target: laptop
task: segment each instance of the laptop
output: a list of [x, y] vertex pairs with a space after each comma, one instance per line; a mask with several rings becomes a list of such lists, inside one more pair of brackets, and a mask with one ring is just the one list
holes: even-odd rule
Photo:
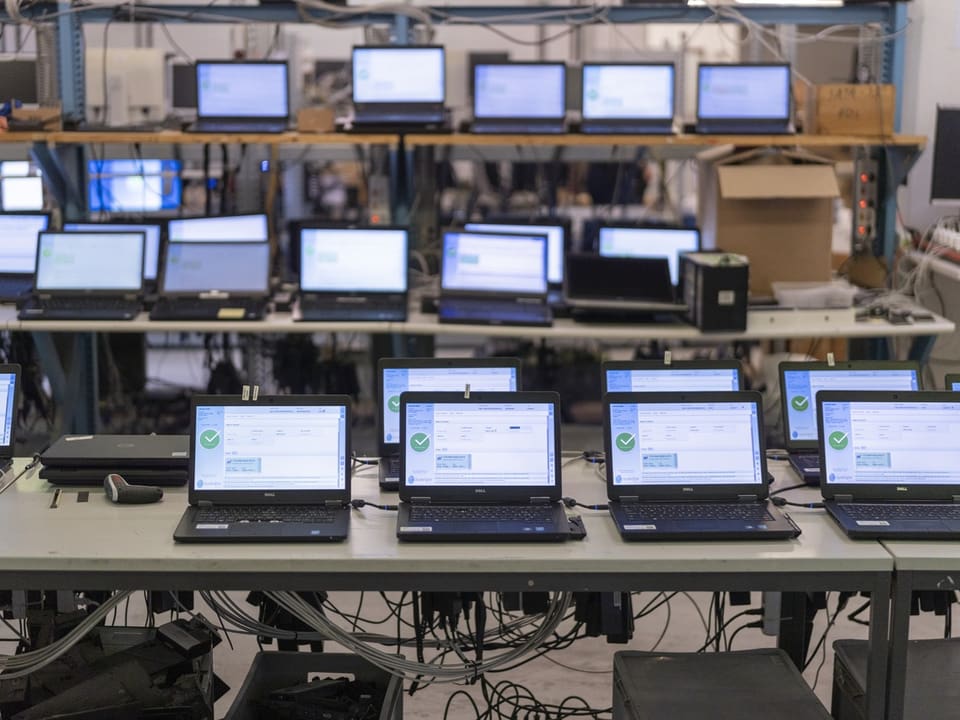
[[704, 360], [672, 361], [668, 364], [661, 360], [636, 360], [632, 361], [606, 361], [601, 364], [602, 393], [615, 392], [684, 392], [723, 391], [730, 392], [743, 390], [743, 376], [741, 364], [736, 360]]
[[800, 531], [785, 515], [769, 503], [762, 416], [762, 396], [755, 392], [608, 392], [604, 397], [604, 421], [605, 463], [610, 513], [624, 540], [770, 540], [796, 537]]
[[355, 46], [352, 51], [352, 100], [355, 112], [350, 130], [358, 132], [443, 129], [448, 126], [445, 105], [445, 48], [438, 46]]
[[349, 525], [351, 456], [349, 443], [350, 399], [345, 396], [296, 396], [290, 395], [248, 401], [236, 396], [194, 396], [191, 402], [189, 506], [174, 533], [174, 539], [181, 542], [304, 542], [345, 540]]
[[242, 215], [211, 217], [200, 217], [172, 219], [167, 222], [167, 242], [267, 242], [269, 238], [268, 220], [264, 213]]
[[286, 61], [265, 61], [196, 61], [197, 90], [197, 121], [188, 126], [187, 131], [199, 133], [283, 133], [289, 128], [289, 92], [288, 69]]
[[270, 292], [270, 244], [265, 242], [176, 242], [166, 246], [158, 299], [149, 313], [152, 320], [258, 320], [264, 317]]
[[675, 65], [671, 63], [584, 63], [582, 69], [581, 132], [587, 134], [672, 134], [674, 130], [675, 90]]
[[473, 122], [471, 128], [472, 133], [559, 134], [565, 133], [566, 99], [566, 65], [561, 62], [502, 62], [498, 63], [479, 63], [474, 66]]
[[187, 483], [189, 459], [189, 437], [185, 435], [130, 435], [98, 434], [94, 435], [63, 435], [40, 454], [42, 465], [39, 476], [52, 484], [60, 486], [78, 486], [101, 485], [106, 475], [113, 472], [121, 474], [128, 483], [178, 487]]
[[36, 251], [39, 232], [49, 229], [50, 213], [2, 213], [0, 217], [0, 301], [8, 302], [20, 300], [32, 289], [36, 263]]
[[784, 446], [788, 453], [788, 461], [800, 477], [809, 484], [817, 484], [821, 479], [816, 413], [816, 396], [822, 390], [920, 390], [919, 364], [915, 362], [877, 361], [846, 361], [832, 364], [821, 362], [781, 362], [779, 366], [781, 403], [784, 431]]
[[817, 395], [817, 420], [821, 441], [820, 454], [824, 471], [821, 491], [827, 511], [851, 538], [892, 539], [960, 539], [960, 446], [956, 438], [956, 429], [960, 423], [960, 397], [951, 392], [825, 391]]
[[0, 364], [0, 473], [5, 474], [12, 466], [15, 447], [16, 425], [18, 420], [21, 367], [17, 364]]
[[406, 392], [400, 398], [401, 477], [397, 535], [401, 540], [433, 541], [561, 541], [569, 537], [568, 524], [561, 500], [560, 399], [555, 392], [471, 393], [466, 397], [464, 392]]
[[145, 235], [145, 250], [143, 276], [145, 291], [149, 294], [156, 292], [161, 243], [162, 226], [159, 222], [155, 223], [131, 223], [124, 221], [111, 221], [102, 222], [64, 223], [63, 230], [71, 232], [122, 231], [142, 231]]
[[670, 280], [675, 287], [679, 284], [679, 275], [680, 255], [687, 252], [698, 252], [701, 247], [700, 231], [696, 228], [660, 226], [626, 226], [604, 225], [598, 228], [597, 243], [597, 253], [603, 257], [666, 258], [669, 264]]
[[407, 317], [408, 294], [408, 229], [396, 227], [340, 227], [302, 226], [300, 230], [300, 296], [298, 321], [405, 321]]
[[141, 232], [47, 232], [39, 233], [33, 293], [20, 309], [18, 317], [23, 320], [132, 320], [140, 312], [143, 289], [143, 275], [145, 234]]
[[676, 293], [670, 277], [669, 263], [666, 258], [603, 257], [595, 254], [581, 253], [567, 255], [564, 301], [571, 317], [576, 321], [589, 322], [676, 322], [676, 316], [687, 307], [676, 302]]
[[792, 134], [791, 65], [783, 63], [752, 63], [748, 64], [699, 64], [698, 72], [696, 133], [704, 134]]
[[960, 391], [960, 374], [947, 374], [945, 377], [945, 389], [949, 391]]
[[445, 323], [500, 325], [525, 325], [548, 326], [552, 324], [552, 312], [546, 301], [548, 292], [547, 271], [547, 239], [545, 235], [527, 236], [459, 231], [445, 231], [442, 240], [440, 295], [438, 305], [438, 322]]
[[382, 358], [378, 364], [378, 404], [379, 484], [382, 489], [397, 490], [399, 485], [401, 444], [400, 439], [400, 397], [405, 391], [437, 392], [464, 391], [468, 384], [472, 392], [513, 392], [519, 390], [521, 385], [520, 360], [516, 358], [462, 359], [444, 359]]

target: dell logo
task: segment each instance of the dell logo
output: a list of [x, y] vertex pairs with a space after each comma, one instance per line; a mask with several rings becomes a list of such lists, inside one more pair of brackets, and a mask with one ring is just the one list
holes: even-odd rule
[[694, 492], [694, 489], [691, 487], [683, 487], [682, 490], [682, 492], [690, 493]]
[[897, 492], [908, 492], [908, 488], [904, 486], [897, 486], [896, 489]]
[[264, 495], [264, 497], [276, 497], [276, 493], [272, 492], [265, 492]]
[[479, 494], [483, 494], [486, 493], [486, 489], [484, 488], [475, 488], [475, 493]]

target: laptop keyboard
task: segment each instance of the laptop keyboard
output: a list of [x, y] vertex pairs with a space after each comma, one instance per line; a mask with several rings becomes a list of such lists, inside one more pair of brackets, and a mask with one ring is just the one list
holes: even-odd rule
[[198, 509], [195, 516], [195, 523], [226, 524], [266, 522], [269, 523], [298, 523], [321, 524], [332, 523], [336, 517], [336, 511], [322, 506], [290, 506], [279, 505], [275, 506], [229, 506]]
[[769, 521], [774, 519], [765, 503], [677, 503], [673, 504], [659, 503], [625, 503], [620, 505], [627, 520], [700, 520], [704, 519]]
[[896, 504], [877, 504], [846, 503], [837, 505], [855, 520], [869, 520], [879, 518], [901, 520], [960, 520], [960, 505], [946, 504], [924, 504], [920, 503]]
[[[231, 320], [256, 319], [263, 316], [265, 301], [257, 299], [240, 298], [224, 301], [193, 298], [179, 298], [175, 300], [158, 300], [151, 312], [151, 318], [156, 319], [172, 318], [177, 319], [191, 319], [208, 320], [220, 319]], [[221, 309], [232, 311], [221, 316]], [[241, 316], [239, 312], [233, 312], [235, 308], [243, 311]]]
[[549, 324], [552, 320], [552, 314], [550, 308], [546, 305], [496, 301], [480, 302], [474, 300], [466, 301], [444, 298], [439, 307], [439, 319], [444, 320], [462, 321], [515, 323], [516, 324]]
[[336, 307], [317, 305], [306, 305], [301, 302], [301, 316], [303, 320], [314, 321], [330, 321], [334, 322], [345, 321], [392, 321], [401, 322], [406, 319], [406, 307], [379, 307], [366, 305], [361, 307]]
[[516, 522], [536, 523], [543, 524], [552, 522], [554, 515], [554, 508], [550, 506], [479, 506], [412, 506], [410, 510], [411, 521], [420, 524], [424, 524], [455, 521]]
[[474, 122], [471, 129], [473, 133], [529, 134], [562, 134], [566, 131], [564, 124], [554, 125], [550, 125], [523, 123], [494, 123]]
[[35, 306], [42, 316], [50, 317], [55, 316], [66, 318], [96, 319], [100, 318], [109, 319], [134, 317], [139, 311], [141, 307], [139, 301], [120, 298], [92, 297], [51, 297], [37, 300]]
[[287, 127], [287, 122], [261, 123], [252, 123], [248, 121], [199, 121], [190, 129], [195, 132], [208, 133], [229, 133], [233, 132], [242, 133], [254, 133], [258, 132], [277, 133], [286, 131]]

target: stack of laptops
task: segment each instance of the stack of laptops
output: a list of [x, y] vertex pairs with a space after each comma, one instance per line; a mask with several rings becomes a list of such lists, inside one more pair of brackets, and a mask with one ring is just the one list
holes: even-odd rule
[[687, 307], [676, 302], [676, 291], [671, 281], [669, 263], [666, 258], [605, 257], [593, 254], [581, 253], [568, 255], [564, 291], [565, 306], [574, 320], [588, 322], [626, 322], [671, 320], [673, 315], [683, 312]]
[[582, 70], [582, 115], [581, 132], [588, 134], [670, 134], [674, 132], [675, 86], [675, 67], [673, 63], [584, 63]]
[[441, 323], [548, 326], [552, 324], [552, 312], [546, 301], [548, 292], [547, 269], [547, 238], [543, 235], [501, 235], [490, 233], [448, 231], [443, 234], [438, 319]]
[[445, 61], [444, 48], [437, 46], [416, 46], [408, 47], [386, 46], [359, 46], [352, 49], [352, 96], [354, 115], [350, 130], [360, 132], [395, 131], [399, 129], [409, 131], [443, 130], [448, 129], [445, 106]]
[[668, 364], [662, 360], [636, 360], [632, 361], [605, 361], [601, 367], [602, 393], [614, 392], [685, 392], [720, 391], [739, 391], [743, 389], [743, 375], [740, 363], [735, 360], [708, 360], [672, 361]]
[[64, 223], [63, 231], [74, 232], [118, 231], [126, 231], [143, 232], [145, 236], [145, 251], [143, 275], [145, 292], [150, 295], [156, 291], [161, 244], [162, 228], [161, 223], [132, 223], [120, 220], [104, 222]]
[[502, 63], [479, 63], [474, 66], [473, 133], [560, 134], [565, 133], [566, 101], [566, 67], [564, 63], [550, 62], [506, 62]]
[[183, 486], [187, 480], [189, 457], [189, 443], [186, 435], [67, 435], [61, 437], [42, 453], [40, 477], [55, 485], [68, 486], [101, 485], [108, 473], [120, 473], [129, 484], [172, 486]]
[[140, 312], [143, 289], [143, 275], [145, 236], [144, 232], [41, 232], [39, 236], [33, 294], [20, 309], [18, 317], [25, 320], [131, 320]]
[[670, 280], [675, 287], [679, 284], [679, 275], [680, 255], [689, 252], [696, 252], [700, 250], [701, 242], [699, 229], [694, 228], [659, 226], [613, 226], [603, 225], [598, 229], [597, 242], [597, 252], [604, 257], [665, 258], [669, 264]]
[[175, 540], [183, 542], [303, 541], [333, 541], [346, 539], [349, 525], [351, 455], [349, 446], [350, 400], [345, 396], [285, 396], [246, 401], [238, 397], [195, 396], [191, 403], [189, 506], [174, 533]]
[[919, 365], [915, 362], [871, 361], [848, 361], [831, 364], [819, 362], [781, 362], [779, 366], [781, 403], [784, 428], [784, 444], [790, 464], [802, 479], [809, 484], [817, 484], [821, 478], [816, 412], [816, 399], [819, 392], [825, 390], [884, 390], [915, 391], [920, 389]]
[[149, 314], [152, 320], [258, 320], [264, 317], [270, 292], [270, 245], [265, 242], [176, 242], [167, 244], [159, 291], [159, 298]]
[[287, 61], [197, 61], [196, 66], [197, 90], [197, 121], [188, 127], [188, 131], [200, 133], [280, 133], [287, 130], [289, 122], [289, 89]]
[[771, 63], [751, 64], [701, 64], [698, 69], [697, 109], [696, 132], [706, 134], [786, 134], [792, 132], [791, 71], [789, 64]]
[[407, 316], [408, 294], [408, 230], [401, 228], [375, 227], [317, 227], [303, 226], [300, 230], [300, 286], [299, 321], [405, 321]]
[[0, 213], [0, 281], [0, 301], [19, 301], [32, 289], [36, 265], [38, 234], [48, 229], [50, 218], [49, 213]]
[[400, 398], [404, 392], [464, 392], [468, 386], [472, 392], [513, 392], [520, 389], [520, 361], [514, 358], [468, 359], [385, 359], [380, 360], [378, 366], [378, 402], [379, 484], [382, 489], [396, 490], [399, 484], [401, 447], [400, 434]]
[[17, 419], [18, 421], [21, 367], [16, 364], [0, 364], [0, 474], [4, 474], [11, 469], [13, 461]]
[[945, 389], [949, 391], [960, 391], [960, 374], [947, 374], [945, 377]]
[[762, 396], [754, 392], [617, 392], [604, 395], [604, 436], [606, 455], [606, 473], [610, 512], [624, 540], [764, 540], [797, 537], [800, 529], [769, 503], [762, 417]]
[[821, 489], [827, 511], [851, 538], [923, 539], [960, 539], [960, 448], [955, 432], [960, 423], [960, 397], [951, 392], [888, 392], [824, 391], [817, 396], [817, 417], [823, 478]]
[[410, 392], [400, 395], [401, 476], [397, 536], [402, 540], [435, 541], [560, 541], [570, 538], [568, 522], [562, 505], [559, 395], [549, 392], [477, 393], [452, 393]]
[[228, 216], [181, 218], [168, 221], [167, 228], [167, 242], [218, 242], [222, 241], [241, 242], [265, 242], [269, 240], [268, 220], [264, 213]]

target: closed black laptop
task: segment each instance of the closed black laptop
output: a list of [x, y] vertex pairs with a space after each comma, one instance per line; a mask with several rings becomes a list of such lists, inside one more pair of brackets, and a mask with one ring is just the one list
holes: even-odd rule
[[957, 441], [957, 429], [960, 425], [960, 396], [952, 392], [872, 392], [822, 391], [817, 396], [817, 418], [820, 441], [820, 460], [823, 471], [821, 491], [826, 509], [850, 537], [884, 539], [960, 539], [960, 445]]
[[562, 503], [560, 448], [559, 395], [550, 392], [484, 393], [428, 393], [410, 392], [400, 395], [401, 475], [397, 537], [403, 540], [434, 541], [562, 541], [569, 537], [568, 525]]
[[17, 418], [19, 407], [19, 399], [21, 367], [16, 364], [0, 364], [0, 473], [4, 473], [11, 468], [14, 451]]
[[195, 396], [191, 403], [191, 448], [189, 505], [173, 536], [180, 542], [307, 542], [344, 540], [348, 534], [350, 497], [350, 399], [345, 396], [281, 396], [247, 400], [234, 396]]
[[643, 258], [605, 257], [588, 253], [568, 254], [564, 291], [564, 299], [573, 319], [586, 322], [613, 321], [625, 322], [636, 319], [655, 319], [658, 315], [667, 317], [684, 311], [686, 306], [675, 302], [675, 291], [670, 279], [669, 264], [667, 258]]
[[129, 483], [171, 486], [182, 486], [187, 482], [189, 459], [189, 438], [185, 435], [130, 435], [99, 434], [95, 435], [64, 435], [42, 453], [40, 476], [52, 484], [66, 486], [101, 485], [106, 474], [113, 472], [121, 474]]
[[607, 393], [604, 397], [604, 435], [606, 455], [606, 472], [610, 512], [624, 540], [766, 540], [796, 537], [800, 530], [769, 502], [762, 420], [762, 396], [755, 392], [682, 392], [636, 393]]

